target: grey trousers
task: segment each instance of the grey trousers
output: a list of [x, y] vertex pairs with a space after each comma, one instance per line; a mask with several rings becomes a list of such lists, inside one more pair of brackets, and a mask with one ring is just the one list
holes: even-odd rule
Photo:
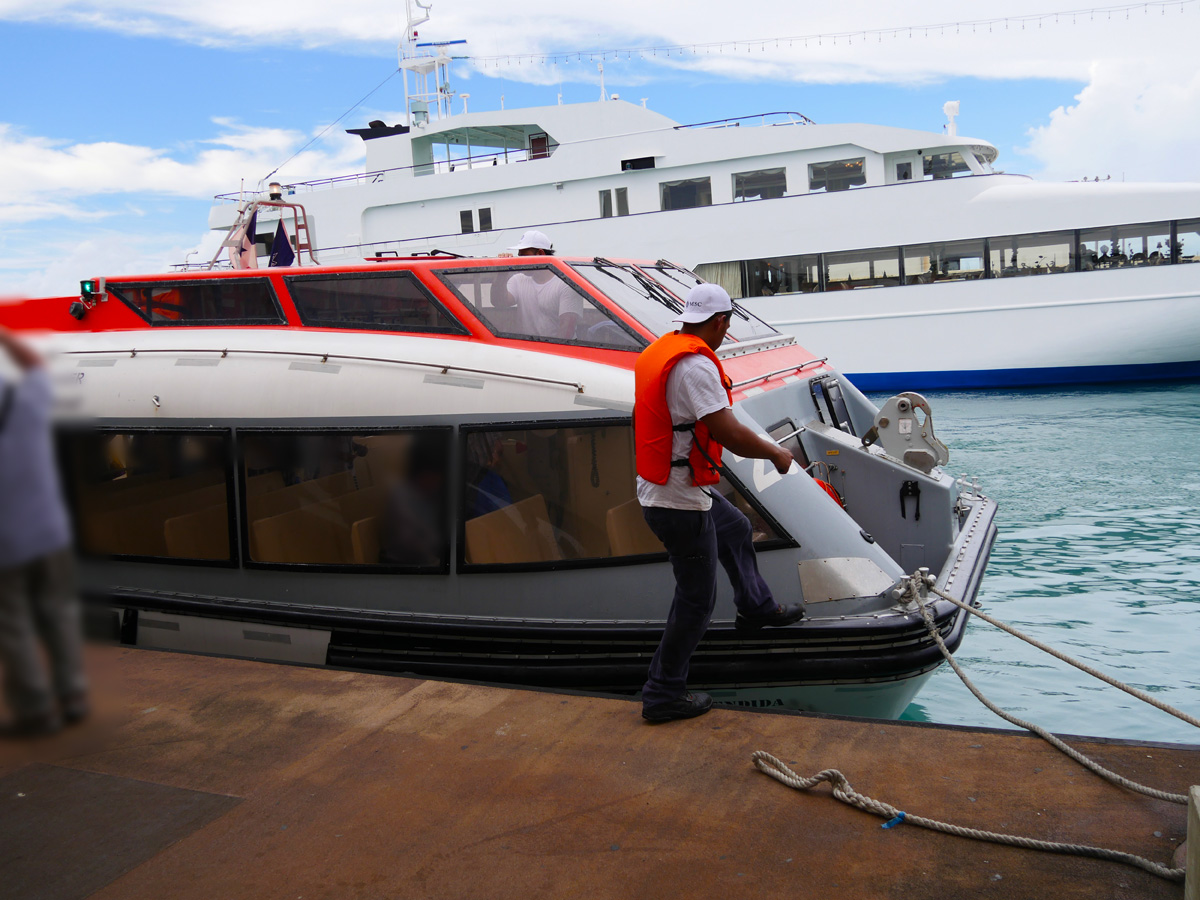
[[[87, 684], [83, 668], [81, 610], [76, 590], [73, 553], [70, 549], [64, 549], [18, 567], [0, 568], [0, 665], [3, 671], [4, 693], [12, 714], [19, 720], [55, 714], [58, 701], [86, 694]], [[43, 647], [49, 662], [49, 672], [43, 660]]]

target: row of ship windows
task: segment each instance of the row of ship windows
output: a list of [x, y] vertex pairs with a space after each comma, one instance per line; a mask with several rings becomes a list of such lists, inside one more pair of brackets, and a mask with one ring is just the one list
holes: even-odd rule
[[1200, 262], [1200, 218], [1048, 232], [829, 253], [796, 255], [700, 264], [694, 270], [701, 279], [724, 286], [736, 298], [792, 293], [886, 287], [890, 286], [1024, 276]]
[[[599, 565], [616, 558], [665, 552], [644, 522], [634, 491], [632, 426], [619, 422], [582, 427], [485, 426], [460, 433], [462, 465], [458, 473], [451, 470], [453, 430], [439, 427], [400, 430], [276, 432], [102, 431], [65, 432], [60, 436], [63, 467], [81, 552], [92, 556], [200, 562], [218, 565], [312, 566], [441, 574], [450, 569], [451, 528], [457, 528], [460, 567]], [[780, 545], [776, 531], [733, 485], [723, 480], [719, 489], [750, 516], [760, 546]]]
[[[811, 164], [807, 166], [808, 192], [840, 191], [866, 184], [865, 157], [859, 157]], [[788, 189], [786, 166], [732, 174], [732, 202], [780, 198], [786, 195]], [[713, 202], [711, 178], [707, 176], [659, 182], [659, 210], [666, 211], [711, 206]], [[937, 179], [971, 171], [958, 152], [925, 156], [924, 174]], [[599, 190], [599, 216], [603, 218], [629, 215], [628, 188], [621, 188]], [[478, 209], [479, 228], [475, 228], [475, 210], [460, 210], [460, 226], [462, 234], [493, 230], [491, 208]], [[910, 180], [912, 176], [912, 162], [897, 163], [897, 180]]]

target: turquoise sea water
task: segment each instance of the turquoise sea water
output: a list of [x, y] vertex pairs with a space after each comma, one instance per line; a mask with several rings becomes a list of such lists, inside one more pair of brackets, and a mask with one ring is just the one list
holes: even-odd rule
[[[998, 537], [980, 595], [984, 611], [1191, 714], [1200, 713], [1200, 384], [1155, 384], [1113, 389], [1086, 388], [1006, 392], [928, 392], [936, 433], [951, 449], [950, 472], [977, 475], [981, 491], [999, 501]], [[972, 621], [956, 658], [983, 693], [1004, 709], [1059, 733], [1157, 740], [1200, 744], [1199, 730], [1095, 679], [978, 620]], [[940, 668], [904, 715], [905, 719], [969, 725], [1010, 727], [975, 700], [948, 666]]]

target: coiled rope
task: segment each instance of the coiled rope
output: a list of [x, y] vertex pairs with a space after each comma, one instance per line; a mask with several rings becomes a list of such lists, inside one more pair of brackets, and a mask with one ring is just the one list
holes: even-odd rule
[[753, 752], [751, 759], [759, 770], [786, 785], [798, 790], [806, 790], [824, 782], [830, 782], [835, 799], [890, 820], [882, 826], [886, 828], [903, 823], [909, 823], [932, 830], [957, 836], [1030, 849], [1095, 858], [1129, 864], [1171, 881], [1184, 881], [1185, 868], [1172, 869], [1139, 856], [1121, 851], [1084, 845], [1043, 841], [1021, 836], [998, 833], [963, 827], [901, 811], [891, 805], [863, 795], [854, 790], [843, 773], [836, 769], [826, 769], [809, 778], [800, 777], [777, 758], [762, 750]]
[[[794, 789], [806, 790], [824, 782], [830, 782], [835, 799], [890, 820], [882, 826], [887, 829], [906, 822], [947, 834], [1042, 851], [1084, 856], [1129, 864], [1171, 881], [1184, 881], [1185, 868], [1170, 868], [1131, 853], [1086, 845], [1060, 843], [963, 827], [907, 813], [888, 804], [858, 793], [838, 769], [825, 769], [810, 778], [802, 778], [769, 753], [759, 750], [750, 757], [760, 771]], [[975, 697], [994, 713], [1009, 722], [1034, 733], [1068, 756], [1109, 781], [1145, 795], [1173, 803], [1187, 804], [1187, 795], [1165, 792], [1139, 784], [1105, 768], [1039, 726], [1005, 712], [983, 696], [958, 665], [941, 637], [928, 604], [921, 600], [920, 588], [925, 585], [937, 596], [1069, 664], [1192, 725], [1200, 727], [1200, 719], [1183, 712], [1134, 687], [1125, 684], [1041, 642], [947, 594], [934, 586], [932, 577], [920, 571], [908, 579], [904, 595], [918, 605], [926, 626], [947, 662]]]

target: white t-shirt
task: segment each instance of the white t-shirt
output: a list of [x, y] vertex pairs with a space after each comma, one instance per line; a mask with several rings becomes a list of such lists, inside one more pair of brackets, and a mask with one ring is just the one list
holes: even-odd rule
[[[694, 353], [683, 358], [674, 365], [667, 379], [666, 400], [672, 425], [695, 422], [712, 413], [729, 407], [728, 397], [722, 385], [716, 365], [707, 357]], [[689, 510], [709, 510], [712, 502], [706, 491], [692, 482], [692, 472], [688, 466], [671, 467], [668, 481], [662, 485], [647, 481], [639, 475], [637, 479], [637, 496], [641, 505]], [[672, 459], [688, 458], [693, 444], [692, 431], [673, 432]]]
[[560, 316], [571, 313], [582, 318], [584, 306], [583, 297], [558, 277], [553, 275], [543, 283], [538, 283], [530, 274], [518, 273], [510, 277], [507, 287], [509, 293], [518, 303], [518, 332], [538, 337], [559, 338], [561, 329]]

